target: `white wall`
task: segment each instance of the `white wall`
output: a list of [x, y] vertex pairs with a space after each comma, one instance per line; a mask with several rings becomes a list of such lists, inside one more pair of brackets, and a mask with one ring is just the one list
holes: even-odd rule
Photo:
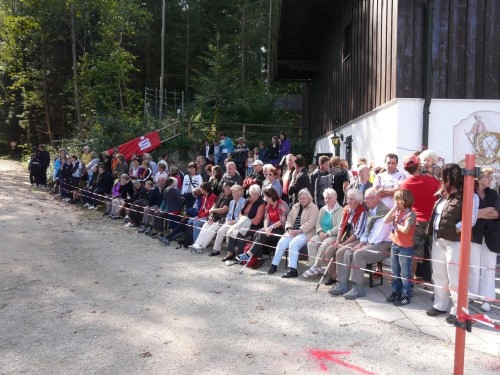
[[[430, 117], [431, 126], [429, 132], [429, 149], [434, 150], [448, 162], [458, 162], [464, 158], [459, 159], [453, 156], [453, 150], [454, 142], [453, 131], [455, 127], [464, 120], [470, 118], [475, 112], [490, 111], [500, 113], [500, 100], [450, 100], [436, 99], [431, 102]], [[500, 122], [495, 124], [485, 124], [491, 129], [495, 127], [500, 130]], [[473, 119], [471, 125], [474, 121]]]
[[[390, 153], [396, 153], [401, 160], [407, 154], [422, 149], [422, 143], [423, 99], [396, 99], [354, 120], [338, 129], [343, 135], [345, 140], [347, 136], [352, 135], [353, 140], [352, 160], [355, 165], [357, 158], [363, 157], [379, 165], [383, 165], [385, 154]], [[495, 111], [500, 113], [500, 100], [454, 100], [432, 99], [430, 109], [429, 148], [435, 151], [448, 162], [456, 162], [460, 160], [453, 160], [453, 130], [456, 125], [478, 111]], [[329, 152], [334, 153], [334, 148], [329, 138], [334, 134], [329, 133], [316, 141], [315, 153]], [[343, 143], [340, 148], [340, 156], [345, 157], [345, 147]]]

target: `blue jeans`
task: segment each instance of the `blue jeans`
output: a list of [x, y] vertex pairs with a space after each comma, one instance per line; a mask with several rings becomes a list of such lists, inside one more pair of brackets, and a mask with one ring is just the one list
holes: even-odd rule
[[403, 296], [412, 297], [411, 276], [411, 268], [413, 251], [413, 247], [403, 247], [393, 243], [391, 247], [391, 257], [392, 271], [394, 278], [392, 284], [392, 292]]
[[207, 221], [207, 218], [197, 219], [199, 218], [191, 218], [190, 220], [189, 218], [188, 225], [193, 225], [193, 242], [195, 242], [198, 237], [202, 227]]

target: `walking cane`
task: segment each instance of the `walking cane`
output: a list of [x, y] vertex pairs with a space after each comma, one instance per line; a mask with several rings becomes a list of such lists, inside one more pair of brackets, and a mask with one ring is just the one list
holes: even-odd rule
[[328, 270], [330, 268], [331, 264], [335, 257], [333, 255], [332, 258], [331, 258], [325, 271], [319, 281], [317, 285], [316, 286], [315, 292], [316, 291], [317, 291], [323, 280], [326, 274], [326, 270]]
[[252, 258], [253, 258], [254, 255], [252, 254], [245, 264], [239, 272], [240, 275], [243, 274], [244, 271], [247, 266]]

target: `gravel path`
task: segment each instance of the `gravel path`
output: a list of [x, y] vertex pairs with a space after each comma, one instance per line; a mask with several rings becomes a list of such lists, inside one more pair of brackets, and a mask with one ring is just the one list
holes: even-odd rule
[[[217, 259], [165, 246], [154, 240], [123, 227], [121, 222], [104, 219], [99, 212], [90, 212], [54, 199], [50, 194], [30, 187], [28, 176], [17, 163], [0, 160], [0, 374], [323, 374], [452, 374], [454, 347], [447, 342], [366, 317], [356, 302], [329, 297], [324, 286], [314, 293], [314, 280], [286, 279], [251, 270], [239, 275], [239, 266], [226, 267]], [[500, 359], [473, 351], [466, 351], [466, 374], [499, 374]]]

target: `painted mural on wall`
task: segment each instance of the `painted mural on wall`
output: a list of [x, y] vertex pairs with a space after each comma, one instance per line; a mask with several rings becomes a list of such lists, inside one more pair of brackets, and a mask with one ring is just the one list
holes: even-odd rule
[[500, 177], [500, 113], [492, 111], [477, 111], [467, 117], [454, 126], [453, 137], [453, 160], [464, 166], [465, 154], [476, 154], [476, 165], [480, 167], [488, 167], [493, 168], [497, 185], [499, 185]]

